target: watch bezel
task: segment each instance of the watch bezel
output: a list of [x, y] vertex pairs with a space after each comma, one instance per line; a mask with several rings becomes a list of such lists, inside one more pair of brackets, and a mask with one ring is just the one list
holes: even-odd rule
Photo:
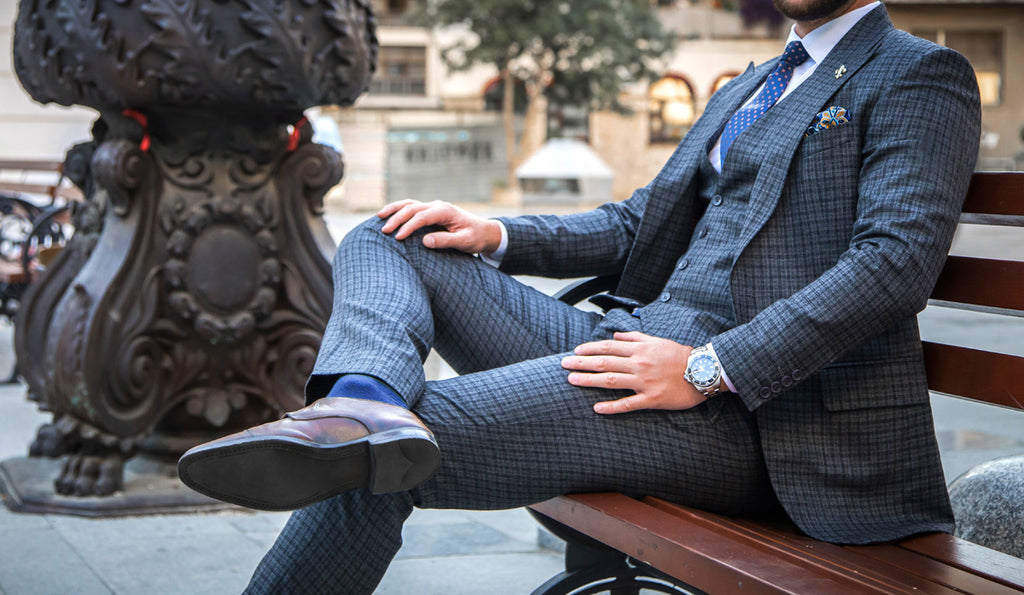
[[[721, 363], [714, 352], [706, 346], [694, 348], [687, 361], [687, 367], [683, 377], [699, 391], [708, 397], [716, 395], [720, 390], [722, 379], [722, 368]], [[706, 357], [713, 362], [715, 369], [714, 376], [709, 382], [705, 383], [698, 382], [693, 375], [693, 371], [694, 363], [699, 359]]]

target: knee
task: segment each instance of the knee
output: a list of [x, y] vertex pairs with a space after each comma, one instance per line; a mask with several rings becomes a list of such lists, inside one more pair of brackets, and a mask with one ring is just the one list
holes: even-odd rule
[[372, 247], [384, 245], [384, 240], [389, 239], [381, 230], [385, 222], [378, 217], [374, 216], [365, 220], [347, 232], [338, 245], [335, 255], [335, 261], [341, 258], [365, 252]]

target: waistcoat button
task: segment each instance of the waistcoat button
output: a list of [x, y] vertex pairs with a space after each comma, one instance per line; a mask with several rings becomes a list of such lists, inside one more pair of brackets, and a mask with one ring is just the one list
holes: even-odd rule
[[678, 266], [678, 270], [682, 270], [686, 269], [689, 265], [689, 260], [684, 258], [684, 259], [679, 262]]
[[699, 234], [699, 238], [704, 238], [708, 235], [708, 231], [707, 227], [705, 227], [700, 230]]
[[671, 297], [671, 296], [670, 292], [666, 291], [659, 296], [660, 301], [665, 302], [669, 301]]
[[715, 206], [720, 206], [723, 202], [723, 197], [717, 194], [713, 196], [712, 200], [712, 204]]

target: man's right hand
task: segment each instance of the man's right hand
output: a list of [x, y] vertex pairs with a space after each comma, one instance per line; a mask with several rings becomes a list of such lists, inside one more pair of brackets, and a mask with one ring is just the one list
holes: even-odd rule
[[473, 254], [477, 253], [490, 254], [497, 250], [501, 242], [501, 229], [497, 221], [480, 218], [455, 205], [439, 201], [424, 203], [413, 200], [406, 200], [388, 204], [378, 211], [377, 216], [387, 220], [381, 230], [386, 234], [394, 233], [394, 239], [404, 240], [419, 229], [428, 226], [439, 226], [445, 230], [427, 233], [423, 238], [423, 245], [432, 249], [454, 249]]

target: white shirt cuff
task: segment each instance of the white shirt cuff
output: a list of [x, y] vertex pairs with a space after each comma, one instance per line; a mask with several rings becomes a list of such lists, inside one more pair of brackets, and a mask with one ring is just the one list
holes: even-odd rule
[[730, 392], [736, 393], [736, 389], [734, 385], [730, 379], [725, 369], [721, 364], [721, 361], [714, 349], [713, 345], [709, 342], [708, 347], [709, 351], [719, 360], [721, 379], [722, 383], [727, 387]]
[[499, 225], [501, 236], [500, 242], [498, 248], [493, 252], [489, 254], [480, 253], [479, 256], [485, 263], [496, 268], [499, 268], [507, 250], [508, 244], [508, 235], [507, 230], [503, 223], [499, 220], [495, 220]]

